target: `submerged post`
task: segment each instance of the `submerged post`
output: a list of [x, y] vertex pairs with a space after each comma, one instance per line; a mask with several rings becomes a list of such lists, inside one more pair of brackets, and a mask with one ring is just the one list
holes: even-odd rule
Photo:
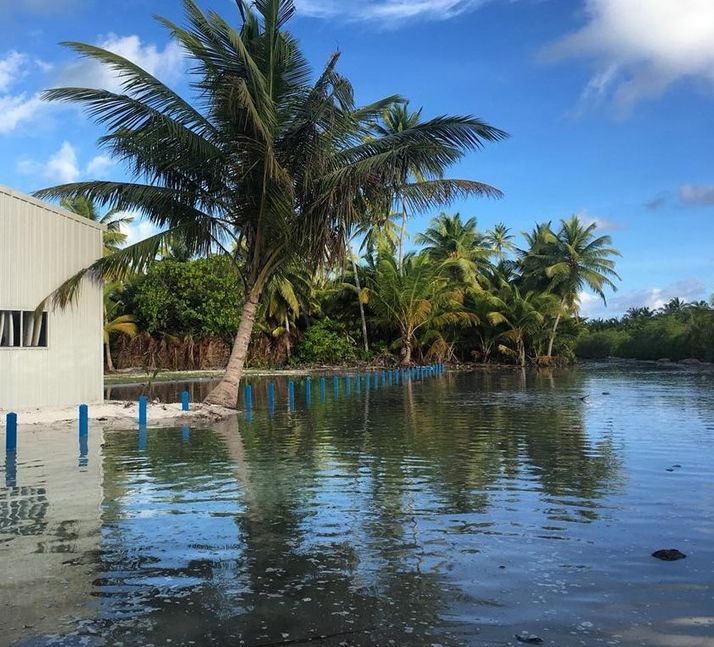
[[140, 427], [145, 427], [147, 424], [147, 397], [143, 395], [139, 399], [139, 406], [138, 419]]
[[248, 383], [244, 388], [244, 405], [247, 410], [251, 409], [253, 403], [252, 390], [252, 386]]
[[16, 452], [17, 446], [17, 413], [11, 412], [6, 415], [6, 452], [11, 453]]
[[189, 392], [187, 391], [183, 391], [182, 394], [182, 410], [185, 411], [189, 411]]
[[294, 383], [292, 380], [288, 382], [288, 410], [291, 411], [294, 409], [294, 394], [295, 390]]
[[338, 395], [339, 393], [339, 380], [338, 376], [334, 375], [333, 378], [333, 392], [335, 399]]
[[321, 376], [319, 385], [320, 387], [320, 398], [321, 402], [324, 402], [326, 398], [326, 378]]
[[312, 381], [310, 377], [307, 377], [304, 382], [305, 390], [305, 400], [307, 408], [311, 407], [312, 401]]
[[79, 436], [88, 436], [88, 405], [82, 403], [79, 407]]

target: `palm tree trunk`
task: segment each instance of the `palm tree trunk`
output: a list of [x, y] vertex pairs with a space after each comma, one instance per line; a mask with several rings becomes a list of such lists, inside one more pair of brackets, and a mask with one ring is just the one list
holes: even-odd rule
[[291, 355], [290, 331], [290, 326], [288, 314], [286, 313], [285, 317], [286, 339], [286, 351], [288, 359], [290, 359]]
[[105, 353], [107, 368], [108, 372], [114, 372], [114, 368], [109, 340], [104, 343], [105, 349]]
[[259, 299], [259, 291], [249, 290], [242, 312], [239, 327], [234, 342], [233, 349], [222, 380], [209, 394], [203, 401], [207, 404], [211, 404], [233, 409], [237, 408], [239, 390], [239, 386], [242, 375], [258, 307]]
[[406, 366], [411, 364], [412, 352], [412, 345], [410, 339], [406, 339], [404, 343], [405, 352], [402, 360], [402, 364]]
[[552, 351], [557, 330], [561, 316], [565, 303], [565, 298], [563, 298], [561, 302], [561, 307], [558, 313], [554, 323], [549, 341], [547, 356], [550, 357], [552, 356]]
[[522, 338], [519, 338], [518, 342], [519, 362], [521, 367], [525, 368], [526, 364], [525, 344]]
[[399, 241], [398, 267], [401, 271], [403, 265], [404, 251], [404, 240], [406, 233], [407, 215], [406, 206], [402, 200], [402, 220]]
[[358, 294], [358, 301], [363, 337], [364, 348], [365, 352], [369, 353], [368, 333], [364, 308], [361, 296], [361, 283], [359, 278], [357, 265], [351, 250], [349, 250], [351, 262], [352, 262], [353, 272], [355, 279], [355, 284]]

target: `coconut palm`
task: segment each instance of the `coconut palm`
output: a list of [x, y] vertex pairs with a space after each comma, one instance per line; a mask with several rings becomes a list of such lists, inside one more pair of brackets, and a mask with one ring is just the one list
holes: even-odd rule
[[442, 212], [432, 220], [428, 228], [415, 239], [418, 244], [423, 245], [423, 250], [434, 262], [441, 263], [448, 260], [463, 281], [469, 284], [477, 284], [481, 268], [488, 263], [488, 251], [484, 244], [484, 236], [478, 231], [475, 217], [462, 222], [459, 212], [451, 216]]
[[127, 236], [122, 230], [122, 226], [127, 226], [133, 222], [133, 217], [116, 209], [110, 209], [105, 214], [100, 215], [96, 202], [82, 194], [71, 197], [66, 196], [61, 199], [60, 206], [69, 211], [106, 227], [103, 234], [104, 256], [110, 255], [120, 249], [126, 242]]
[[451, 287], [448, 272], [451, 262], [436, 263], [425, 254], [406, 254], [400, 267], [396, 258], [385, 250], [380, 250], [375, 265], [375, 271], [368, 276], [368, 299], [373, 310], [386, 324], [396, 326], [399, 332], [398, 346], [402, 348], [402, 364], [410, 364], [418, 334], [431, 330], [431, 343], [435, 340], [434, 331], [453, 325], [471, 325], [478, 322], [475, 315], [465, 310], [463, 304], [465, 291]]
[[[528, 337], [536, 335], [542, 328], [546, 319], [557, 306], [557, 300], [550, 294], [531, 291], [522, 293], [518, 286], [512, 283], [502, 282], [497, 297], [500, 301], [500, 305], [493, 300], [494, 310], [488, 314], [488, 321], [495, 326], [501, 326], [503, 330], [500, 336], [512, 342], [515, 347], [514, 352], [520, 367], [526, 367], [526, 341]], [[506, 351], [506, 346], [500, 349]]]
[[484, 241], [490, 248], [492, 252], [500, 262], [505, 260], [507, 252], [514, 251], [515, 247], [513, 242], [514, 236], [510, 234], [510, 229], [503, 223], [498, 223], [491, 229], [487, 231], [484, 237]]
[[[283, 28], [296, 11], [292, 0], [238, 0], [242, 24], [237, 30], [216, 13], [204, 14], [192, 0], [183, 0], [187, 27], [159, 18], [187, 53], [195, 96], [189, 101], [129, 60], [99, 47], [77, 43], [70, 44], [79, 54], [110, 67], [122, 83], [122, 93], [86, 88], [62, 88], [46, 91], [46, 99], [80, 104], [107, 132], [100, 142], [134, 172], [131, 181], [89, 181], [61, 185], [38, 192], [41, 197], [75, 197], [83, 193], [104, 207], [139, 212], [160, 229], [159, 233], [103, 259], [70, 280], [57, 295], [57, 303], [67, 303], [84, 275], [99, 276], [108, 271], [135, 270], [145, 267], [168, 239], [179, 239], [193, 256], [219, 252], [229, 255], [244, 284], [245, 301], [233, 348], [223, 379], [205, 401], [234, 408], [258, 306], [271, 276], [291, 264], [313, 269], [344, 252], [345, 235], [360, 219], [367, 201], [398, 189], [405, 206], [419, 210], [472, 194], [498, 195], [497, 190], [477, 182], [442, 179], [442, 168], [485, 143], [506, 137], [503, 132], [473, 117], [438, 117], [396, 132], [376, 134], [371, 127], [377, 116], [400, 99], [395, 95], [365, 106], [356, 107], [350, 82], [335, 71], [339, 55], [333, 55], [315, 81], [296, 39]], [[423, 170], [424, 180], [402, 183], [407, 168]]]
[[618, 289], [613, 280], [621, 277], [614, 271], [615, 264], [611, 257], [620, 256], [620, 252], [611, 246], [612, 242], [609, 235], [595, 237], [596, 224], [585, 225], [574, 214], [569, 220], [562, 220], [556, 243], [550, 251], [546, 261], [545, 275], [550, 281], [549, 290], [560, 298], [560, 308], [554, 320], [548, 345], [547, 356], [550, 358], [559, 322], [564, 313], [577, 313], [579, 307], [578, 296], [581, 290], [586, 286], [601, 298], [606, 303], [604, 290], [609, 287], [614, 291]]
[[120, 298], [122, 287], [119, 283], [108, 283], [104, 285], [103, 303], [104, 315], [103, 338], [105, 353], [105, 359], [108, 371], [113, 373], [114, 369], [110, 342], [113, 335], [120, 334], [132, 338], [138, 334], [137, 318], [131, 314], [119, 314], [124, 306]]

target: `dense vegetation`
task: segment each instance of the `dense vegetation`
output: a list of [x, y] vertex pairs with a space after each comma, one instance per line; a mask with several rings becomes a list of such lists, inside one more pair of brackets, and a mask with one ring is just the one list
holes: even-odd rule
[[[364, 249], [362, 257], [345, 258], [328, 269], [312, 273], [296, 268], [273, 278], [258, 311], [249, 355], [254, 364], [335, 364], [358, 361], [376, 361], [387, 363], [440, 360], [549, 364], [573, 359], [576, 340], [585, 327], [577, 318], [577, 293], [585, 284], [601, 289], [613, 274], [609, 237], [596, 237], [594, 225], [585, 226], [575, 217], [564, 221], [555, 232], [549, 223], [540, 224], [527, 236], [525, 249], [516, 249], [509, 229], [502, 224], [489, 231], [479, 231], [475, 220], [441, 213], [415, 239], [419, 247], [399, 257], [402, 235], [391, 236], [381, 228], [363, 230], [352, 239], [352, 247]], [[193, 341], [217, 337], [228, 341], [235, 332], [245, 294], [226, 256], [217, 255], [206, 258], [182, 258], [169, 250], [145, 272], [127, 281], [120, 295], [124, 315], [134, 317], [140, 329], [151, 335], [172, 337], [178, 345], [188, 337]], [[578, 247], [587, 248], [589, 253], [577, 252]], [[567, 264], [567, 273], [557, 270]]]
[[595, 320], [587, 323], [587, 331], [578, 341], [576, 349], [578, 356], [585, 358], [602, 358], [610, 356], [647, 360], [669, 359], [673, 361], [691, 358], [709, 362], [714, 361], [714, 308], [705, 302], [687, 303], [675, 297], [661, 309], [654, 311], [648, 308], [632, 308], [621, 319]]

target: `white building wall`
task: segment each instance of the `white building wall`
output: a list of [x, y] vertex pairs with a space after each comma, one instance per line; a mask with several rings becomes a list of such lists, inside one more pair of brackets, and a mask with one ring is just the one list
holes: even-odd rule
[[[103, 397], [103, 366], [102, 343], [103, 318], [102, 287], [85, 279], [78, 300], [64, 310], [54, 309], [48, 304], [48, 346], [44, 348], [14, 348], [0, 347], [0, 410], [47, 406], [67, 406], [101, 401]], [[33, 311], [42, 300], [68, 278], [100, 257], [102, 253], [102, 227], [86, 219], [0, 186], [0, 310]]]

